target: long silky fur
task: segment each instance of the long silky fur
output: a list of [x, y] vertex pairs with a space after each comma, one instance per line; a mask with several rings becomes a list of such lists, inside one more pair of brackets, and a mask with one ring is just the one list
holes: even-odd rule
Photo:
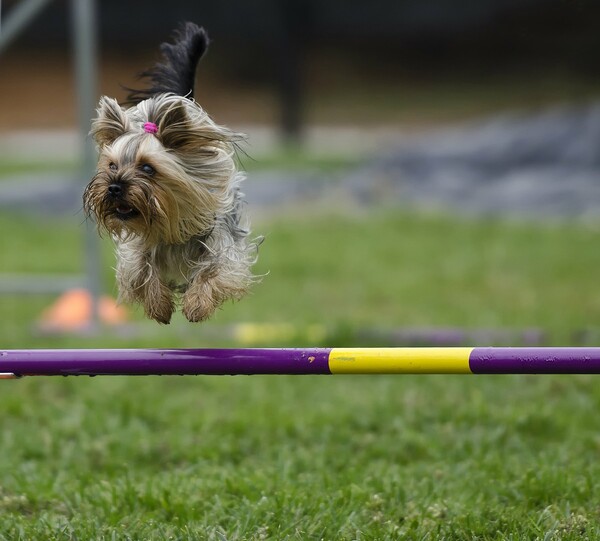
[[[116, 276], [121, 301], [142, 303], [147, 316], [161, 323], [168, 323], [180, 294], [184, 314], [191, 321], [205, 320], [224, 300], [241, 298], [256, 279], [251, 272], [261, 238], [250, 242], [248, 229], [242, 218], [243, 195], [239, 189], [245, 175], [237, 169], [234, 157], [236, 145], [246, 137], [215, 123], [193, 99], [193, 84], [196, 63], [205, 51], [208, 41], [205, 31], [192, 23], [185, 23], [176, 34], [176, 43], [161, 45], [165, 62], [144, 73], [153, 84], [145, 91], [134, 91], [130, 96], [131, 107], [124, 109], [112, 98], [103, 97], [100, 101], [97, 118], [93, 120], [91, 133], [100, 149], [98, 171], [84, 191], [84, 211], [95, 216], [100, 232], [107, 231], [116, 242], [117, 260]], [[108, 188], [115, 183], [123, 185], [123, 203], [133, 208], [137, 213], [127, 221], [117, 215]], [[150, 163], [156, 171], [149, 177], [139, 168], [142, 163]], [[147, 133], [144, 127], [147, 122], [157, 125], [156, 133]]]

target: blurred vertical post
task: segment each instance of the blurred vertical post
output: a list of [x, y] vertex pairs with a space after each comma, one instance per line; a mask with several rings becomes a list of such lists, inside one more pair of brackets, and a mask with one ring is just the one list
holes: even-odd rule
[[[97, 98], [97, 29], [96, 6], [95, 0], [71, 0], [71, 16], [75, 69], [78, 109], [78, 122], [80, 139], [82, 143], [82, 153], [80, 166], [81, 180], [86, 183], [95, 172], [96, 153], [92, 139], [88, 136], [91, 119], [94, 115]], [[101, 292], [100, 265], [100, 243], [91, 223], [87, 222], [85, 238], [85, 259], [87, 287], [92, 300], [91, 304], [90, 325], [91, 329], [97, 328], [98, 322], [98, 300]]]
[[308, 2], [304, 0], [288, 0], [277, 3], [276, 8], [279, 14], [280, 23], [278, 44], [279, 58], [279, 86], [281, 110], [281, 126], [284, 143], [288, 145], [296, 145], [301, 142], [302, 132], [303, 106], [303, 62], [305, 52], [304, 48], [309, 34], [310, 15]]

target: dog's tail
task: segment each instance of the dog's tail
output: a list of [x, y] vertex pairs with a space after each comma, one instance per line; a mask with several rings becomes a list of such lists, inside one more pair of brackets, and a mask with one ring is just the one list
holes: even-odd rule
[[209, 41], [208, 36], [204, 29], [191, 22], [183, 22], [175, 32], [173, 43], [161, 43], [160, 48], [164, 61], [158, 63], [153, 67], [141, 73], [139, 78], [149, 80], [150, 88], [139, 90], [128, 88], [129, 93], [125, 103], [129, 105], [136, 105], [142, 101], [158, 94], [171, 93], [193, 99], [196, 68], [197, 64], [208, 48]]

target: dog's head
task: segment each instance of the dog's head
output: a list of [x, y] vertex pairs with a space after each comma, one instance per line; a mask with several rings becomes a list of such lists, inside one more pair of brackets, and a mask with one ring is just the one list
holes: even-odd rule
[[99, 227], [120, 239], [136, 236], [145, 239], [148, 244], [181, 244], [195, 235], [208, 234], [213, 227], [216, 215], [229, 211], [233, 200], [232, 181], [237, 173], [233, 157], [235, 141], [242, 137], [214, 123], [202, 108], [190, 99], [172, 94], [162, 94], [147, 99], [128, 109], [124, 109], [113, 99], [104, 96], [100, 101], [97, 118], [93, 121], [91, 133], [100, 150], [97, 173], [86, 188], [84, 195], [84, 210], [95, 217]]

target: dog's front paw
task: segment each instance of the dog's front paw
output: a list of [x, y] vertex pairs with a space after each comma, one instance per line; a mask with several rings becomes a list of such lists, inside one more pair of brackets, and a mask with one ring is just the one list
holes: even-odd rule
[[162, 324], [169, 324], [175, 307], [171, 291], [164, 285], [157, 281], [149, 284], [145, 292], [145, 296], [143, 300], [144, 311], [148, 317]]
[[201, 299], [197, 297], [190, 296], [185, 298], [182, 309], [184, 316], [191, 322], [200, 322], [209, 318], [214, 312], [216, 308], [212, 299], [205, 298]]
[[162, 324], [169, 324], [174, 310], [174, 306], [172, 303], [169, 305], [164, 304], [158, 305], [150, 305], [152, 306], [145, 305], [144, 308], [146, 315], [150, 318]]
[[182, 311], [185, 317], [191, 322], [199, 322], [208, 319], [214, 312], [217, 306], [214, 299], [210, 293], [210, 288], [205, 284], [203, 284], [204, 287], [196, 285], [196, 287], [191, 288], [184, 294]]

